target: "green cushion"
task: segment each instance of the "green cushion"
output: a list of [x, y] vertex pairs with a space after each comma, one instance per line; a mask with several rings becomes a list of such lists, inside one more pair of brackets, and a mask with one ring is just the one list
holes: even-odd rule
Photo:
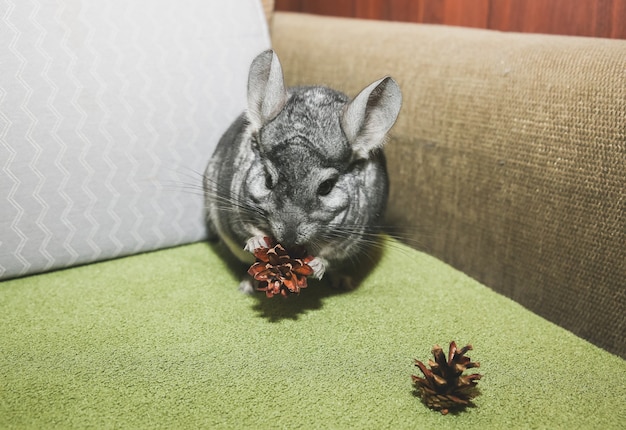
[[[0, 283], [0, 428], [174, 428], [432, 428], [445, 425], [454, 428], [616, 428], [623, 424], [626, 395], [626, 362], [559, 328], [432, 257], [386, 239], [380, 262], [355, 291], [337, 293], [322, 283], [313, 283], [297, 297], [267, 299], [263, 295], [245, 296], [237, 291], [238, 276], [219, 255], [220, 248], [201, 243]], [[444, 416], [425, 407], [413, 394], [410, 375], [417, 373], [412, 359], [426, 360], [434, 343], [445, 345], [451, 340], [475, 346], [468, 356], [481, 363], [480, 396], [475, 399], [476, 407]]]

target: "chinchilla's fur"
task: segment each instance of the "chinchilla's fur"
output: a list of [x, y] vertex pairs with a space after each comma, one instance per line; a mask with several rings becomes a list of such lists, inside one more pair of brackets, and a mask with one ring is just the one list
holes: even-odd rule
[[[310, 263], [318, 279], [329, 269], [365, 250], [372, 241], [372, 234], [384, 210], [387, 198], [388, 182], [382, 149], [386, 134], [395, 122], [401, 106], [401, 92], [395, 81], [390, 76], [374, 82], [352, 100], [340, 92], [321, 86], [285, 88], [281, 66], [277, 56], [270, 50], [260, 54], [251, 65], [248, 83], [248, 108], [223, 135], [206, 169], [204, 180], [209, 237], [222, 239], [240, 260], [253, 262], [252, 250], [265, 245], [264, 236], [272, 237], [285, 246], [302, 245], [316, 258]], [[251, 285], [242, 284], [242, 289], [249, 290]]]

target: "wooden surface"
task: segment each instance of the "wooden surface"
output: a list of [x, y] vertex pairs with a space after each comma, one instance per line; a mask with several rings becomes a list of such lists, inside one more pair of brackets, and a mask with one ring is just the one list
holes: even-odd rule
[[275, 0], [275, 10], [300, 12], [334, 16], [466, 26], [507, 31], [584, 36], [626, 39], [626, 0]]

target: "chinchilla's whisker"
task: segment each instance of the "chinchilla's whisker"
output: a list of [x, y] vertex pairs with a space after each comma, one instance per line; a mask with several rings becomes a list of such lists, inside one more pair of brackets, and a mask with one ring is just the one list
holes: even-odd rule
[[226, 216], [233, 217], [239, 220], [243, 220], [244, 218], [249, 221], [252, 220], [258, 220], [262, 219], [262, 214], [258, 213], [255, 209], [251, 208], [244, 207], [238, 208], [227, 205], [220, 204], [213, 207], [220, 213], [222, 213]]
[[182, 192], [188, 194], [200, 196], [204, 196], [204, 192], [202, 190], [190, 188], [180, 187], [165, 187], [162, 189], [168, 192]]
[[240, 213], [245, 214], [257, 216], [259, 215], [257, 212], [252, 209], [243, 207], [244, 208], [235, 208], [230, 205], [218, 204], [219, 205], [215, 205], [215, 209], [223, 213], [232, 214]]
[[169, 170], [179, 176], [183, 176], [193, 180], [199, 179], [201, 183], [204, 176], [204, 174], [190, 167], [186, 166], [180, 166], [177, 168], [164, 168]]
[[218, 207], [226, 208], [234, 210], [236, 208], [251, 214], [255, 214], [265, 219], [265, 214], [262, 210], [255, 206], [248, 204], [244, 202], [239, 202], [231, 197], [227, 194], [222, 194], [218, 192], [207, 192], [206, 194], [208, 199], [209, 199]]
[[417, 235], [421, 236], [421, 229], [417, 228], [411, 229], [413, 234], [407, 234], [406, 229], [404, 228], [391, 228], [387, 225], [376, 225], [369, 227], [366, 231], [362, 231], [362, 226], [351, 226], [332, 226], [338, 231], [347, 236], [353, 234], [369, 235], [373, 237], [383, 234], [399, 241], [407, 244], [416, 249], [424, 249], [423, 243], [416, 237]]
[[[188, 180], [169, 180], [163, 181], [164, 186], [169, 189], [190, 191], [194, 192], [199, 191], [204, 195], [207, 191], [203, 179], [203, 175], [191, 168], [186, 169], [193, 174], [191, 174], [174, 169], [170, 169], [175, 172], [180, 176], [184, 177]], [[224, 195], [228, 195], [228, 190], [222, 190]]]
[[411, 255], [410, 251], [400, 243], [395, 241], [383, 241], [380, 233], [373, 231], [363, 231], [363, 228], [358, 226], [353, 227], [349, 226], [335, 226], [332, 230], [324, 234], [324, 238], [330, 241], [339, 240], [349, 240], [350, 237], [354, 235], [359, 235], [360, 240], [356, 243], [356, 247], [365, 255], [368, 256], [368, 249], [383, 249], [386, 247], [397, 250], [406, 257], [410, 257]]
[[322, 247], [321, 241], [318, 239], [313, 238], [310, 242], [308, 251], [314, 253], [318, 252]]
[[168, 181], [163, 182], [163, 189], [170, 191], [180, 191], [191, 192], [197, 194], [204, 195], [204, 189], [202, 186], [195, 184], [191, 184], [182, 182]]
[[215, 191], [211, 190], [205, 190], [205, 196], [213, 202], [232, 206], [234, 208], [238, 208], [258, 215], [264, 219], [266, 216], [265, 212], [256, 206], [254, 206], [245, 202], [238, 202], [235, 198], [231, 197], [229, 191], [224, 190], [220, 190], [217, 186]]
[[377, 260], [368, 250], [371, 249], [366, 246], [359, 246], [358, 251], [354, 255], [352, 259], [353, 264], [363, 264], [363, 260], [365, 259], [372, 265], [376, 264]]

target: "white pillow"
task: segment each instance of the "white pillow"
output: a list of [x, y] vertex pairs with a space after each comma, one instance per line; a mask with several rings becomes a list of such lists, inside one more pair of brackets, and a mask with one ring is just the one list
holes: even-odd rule
[[248, 67], [254, 56], [271, 45], [261, 4], [255, 0], [208, 1], [204, 0], [42, 0], [35, 2], [9, 0], [0, 7], [0, 279], [8, 278], [197, 241], [206, 237], [200, 176], [221, 134], [245, 106]]

